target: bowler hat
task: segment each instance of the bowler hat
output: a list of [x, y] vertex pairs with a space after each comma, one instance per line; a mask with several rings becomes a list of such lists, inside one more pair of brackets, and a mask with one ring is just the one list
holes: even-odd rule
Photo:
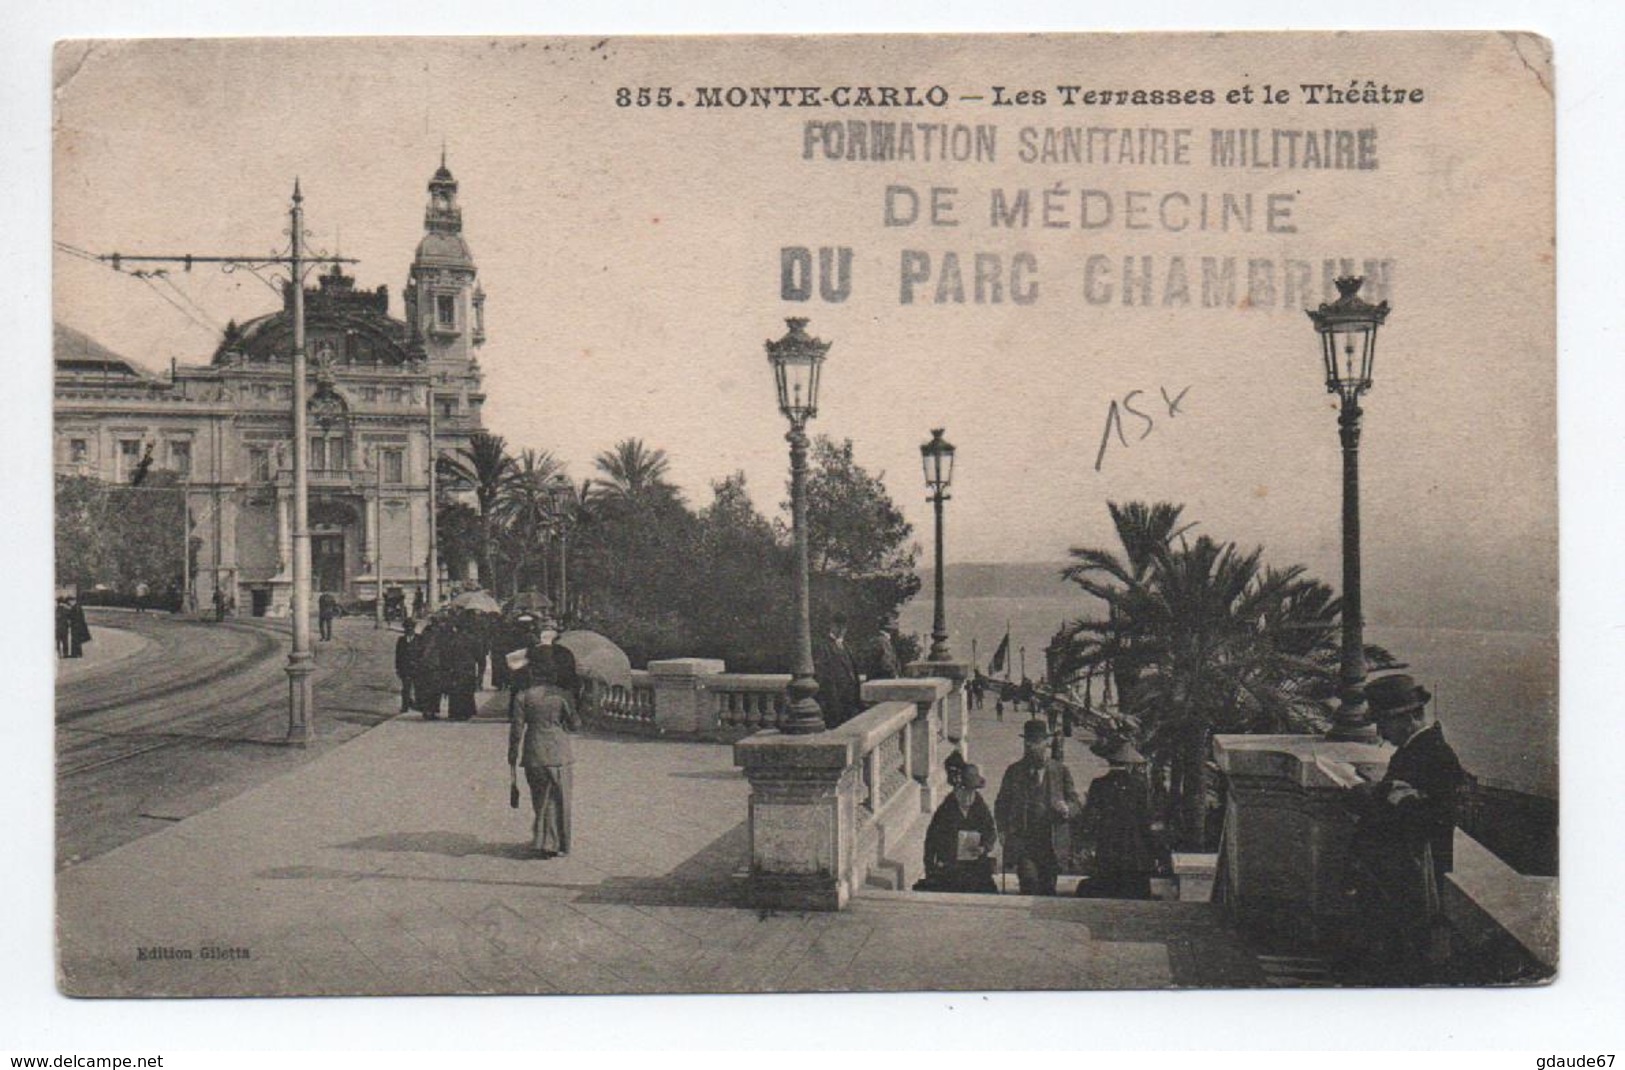
[[1024, 722], [1022, 734], [1024, 742], [1040, 742], [1048, 740], [1050, 736], [1049, 724], [1043, 719], [1034, 718]]
[[1102, 756], [1110, 763], [1132, 765], [1145, 764], [1146, 758], [1125, 738], [1114, 747], [1106, 751]]
[[1393, 674], [1376, 679], [1366, 685], [1365, 696], [1373, 718], [1377, 719], [1403, 714], [1422, 708], [1432, 696], [1428, 690], [1420, 685], [1409, 674]]
[[980, 789], [986, 785], [986, 780], [980, 773], [978, 765], [973, 764], [967, 764], [961, 770], [958, 777], [959, 786], [974, 789]]

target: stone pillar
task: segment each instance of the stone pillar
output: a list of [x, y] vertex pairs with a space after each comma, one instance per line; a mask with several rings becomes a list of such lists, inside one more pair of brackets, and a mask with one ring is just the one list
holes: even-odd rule
[[965, 758], [970, 762], [968, 707], [966, 696], [966, 683], [973, 673], [973, 664], [968, 661], [955, 661], [938, 662], [926, 660], [909, 663], [904, 670], [905, 676], [911, 678], [937, 677], [949, 681], [953, 687], [944, 699], [944, 721], [946, 737], [950, 748], [957, 746]]
[[908, 769], [910, 774], [921, 786], [921, 811], [932, 814], [947, 794], [946, 772], [942, 764], [949, 748], [945, 724], [947, 700], [954, 690], [954, 682], [940, 677], [926, 677], [913, 679], [870, 680], [862, 685], [861, 696], [866, 707], [893, 700], [915, 703], [919, 711], [909, 733]]
[[1371, 743], [1333, 741], [1310, 735], [1223, 735], [1214, 737], [1214, 754], [1227, 783], [1225, 822], [1219, 863], [1221, 894], [1234, 918], [1246, 928], [1289, 936], [1316, 945], [1333, 940], [1349, 924], [1351, 905], [1345, 893], [1353, 821], [1343, 788], [1327, 769], [1356, 764], [1374, 778], [1380, 778], [1393, 751]]
[[835, 911], [845, 907], [853, 890], [854, 835], [857, 824], [857, 790], [861, 786], [860, 739], [840, 731], [791, 736], [770, 729], [734, 744], [734, 764], [743, 768], [751, 786], [749, 817], [752, 901], [758, 909]]
[[707, 690], [707, 678], [725, 671], [725, 663], [717, 659], [695, 658], [677, 658], [650, 661], [646, 667], [654, 690], [656, 724], [662, 732], [693, 734], [708, 731], [716, 727], [716, 712], [714, 700]]

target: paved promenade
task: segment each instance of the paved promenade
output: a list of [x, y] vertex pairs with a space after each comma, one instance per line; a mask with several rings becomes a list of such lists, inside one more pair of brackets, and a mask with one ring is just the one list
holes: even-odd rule
[[[526, 856], [529, 810], [508, 808], [504, 724], [489, 721], [455, 724], [410, 716], [391, 720], [269, 783], [58, 875], [61, 986], [76, 996], [152, 995], [718, 992], [1129, 988], [1265, 984], [1249, 951], [1215, 923], [1207, 905], [864, 892], [841, 914], [761, 915], [744, 905], [748, 784], [732, 766], [730, 747], [586, 736], [576, 741], [574, 852], [545, 862]], [[1019, 751], [1019, 715], [995, 725], [990, 709], [973, 721], [972, 757], [986, 767], [991, 793], [1004, 764]], [[1096, 760], [1075, 742], [1067, 754], [1085, 788]]]

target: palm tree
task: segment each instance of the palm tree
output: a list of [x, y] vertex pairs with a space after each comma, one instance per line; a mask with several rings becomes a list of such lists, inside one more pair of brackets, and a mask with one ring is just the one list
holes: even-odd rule
[[480, 563], [485, 582], [494, 587], [495, 581], [492, 554], [497, 505], [506, 484], [515, 471], [515, 460], [508, 454], [504, 438], [481, 431], [472, 435], [468, 446], [459, 448], [453, 455], [441, 455], [437, 460], [438, 472], [456, 489], [474, 491], [480, 515]]
[[595, 459], [595, 465], [603, 477], [597, 481], [597, 487], [606, 499], [638, 504], [657, 497], [677, 498], [677, 489], [668, 482], [669, 460], [664, 450], [648, 448], [640, 438], [629, 438], [618, 442], [612, 450], [600, 453]]
[[[1111, 508], [1129, 565], [1107, 550], [1079, 549], [1065, 575], [1107, 604], [1106, 619], [1074, 621], [1063, 636], [1065, 665], [1073, 674], [1128, 665], [1132, 672], [1119, 689], [1119, 704], [1152, 760], [1168, 772], [1183, 843], [1204, 846], [1209, 776], [1208, 752], [1214, 732], [1323, 731], [1336, 690], [1339, 661], [1339, 602], [1327, 586], [1307, 577], [1302, 567], [1264, 568], [1261, 547], [1247, 552], [1204, 536], [1189, 544], [1176, 529], [1179, 506], [1133, 504]], [[1393, 658], [1378, 647], [1367, 648], [1372, 665], [1393, 666]]]
[[[1063, 570], [1062, 575], [1105, 602], [1109, 614], [1116, 615], [1120, 603], [1143, 587], [1160, 553], [1165, 552], [1172, 541], [1195, 525], [1178, 526], [1184, 506], [1161, 502], [1151, 505], [1136, 501], [1122, 505], [1109, 501], [1108, 508], [1126, 560], [1107, 550], [1074, 547], [1070, 552], [1075, 562]], [[1130, 635], [1113, 633], [1116, 641], [1099, 655], [1094, 668], [1110, 674], [1123, 706], [1123, 697], [1132, 691], [1140, 670]], [[1058, 658], [1061, 669], [1082, 669], [1070, 664], [1080, 651], [1063, 647]]]
[[544, 591], [548, 586], [547, 547], [556, 532], [559, 488], [567, 483], [564, 463], [550, 451], [527, 448], [515, 459], [511, 473], [502, 486], [495, 511], [512, 566], [512, 593], [517, 595], [524, 582], [525, 573], [534, 553], [541, 566], [541, 584]]

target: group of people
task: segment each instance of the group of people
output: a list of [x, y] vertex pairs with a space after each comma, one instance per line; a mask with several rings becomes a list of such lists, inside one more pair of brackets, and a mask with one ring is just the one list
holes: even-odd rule
[[84, 644], [90, 642], [92, 637], [83, 608], [75, 595], [70, 594], [57, 597], [55, 605], [55, 639], [58, 655], [63, 658], [82, 658]]
[[1129, 741], [1120, 741], [1105, 752], [1111, 770], [1091, 783], [1085, 800], [1080, 798], [1070, 769], [1051, 750], [1052, 731], [1047, 721], [1034, 717], [1023, 725], [1023, 756], [1006, 769], [991, 811], [979, 791], [987, 784], [978, 767], [954, 751], [946, 762], [952, 794], [937, 808], [925, 836], [925, 878], [916, 886], [918, 890], [983, 893], [998, 892], [994, 877], [994, 855], [1002, 853], [1004, 868], [1014, 869], [1022, 895], [1055, 896], [1062, 858], [1070, 854], [1076, 828], [1095, 851], [1090, 880], [1079, 885], [1080, 896], [1149, 899], [1151, 878], [1158, 868], [1149, 786], [1143, 771], [1145, 759]]
[[[994, 858], [1001, 850], [1005, 869], [1015, 869], [1022, 895], [1056, 895], [1059, 859], [1069, 852], [1075, 835], [1093, 852], [1087, 879], [1079, 883], [1078, 896], [1142, 899], [1151, 897], [1151, 880], [1161, 862], [1144, 756], [1126, 739], [1097, 750], [1111, 765], [1080, 800], [1069, 768], [1052, 753], [1053, 724], [1035, 716], [1023, 726], [1024, 755], [1007, 769], [991, 810], [979, 793], [986, 783], [978, 768], [953, 751], [947, 763], [952, 793], [935, 811], [925, 839], [925, 876], [916, 889], [961, 892], [996, 892]], [[1357, 768], [1360, 780], [1343, 794], [1355, 826], [1350, 849], [1347, 890], [1356, 908], [1358, 940], [1347, 949], [1351, 968], [1374, 983], [1420, 984], [1435, 978], [1448, 953], [1449, 928], [1443, 917], [1441, 894], [1453, 861], [1453, 841], [1465, 771], [1437, 721], [1426, 714], [1430, 691], [1402, 672], [1374, 679], [1364, 690], [1371, 718], [1381, 739], [1395, 748], [1381, 775]]]
[[[439, 719], [443, 709], [448, 720], [471, 721], [477, 712], [476, 695], [485, 679], [487, 662], [502, 667], [501, 655], [493, 656], [493, 651], [507, 648], [501, 641], [493, 642], [492, 626], [471, 610], [454, 610], [434, 615], [420, 633], [415, 619], [407, 617], [395, 650], [395, 671], [400, 683], [400, 711], [419, 711], [427, 721]], [[500, 668], [494, 672], [493, 686], [504, 686]]]

